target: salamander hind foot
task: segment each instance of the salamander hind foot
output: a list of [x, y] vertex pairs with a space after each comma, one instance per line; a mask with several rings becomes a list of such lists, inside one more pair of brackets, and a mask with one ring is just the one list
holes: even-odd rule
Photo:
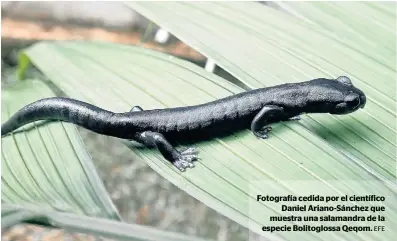
[[301, 120], [301, 118], [298, 114], [298, 116], [295, 116], [288, 119], [290, 121], [296, 121]]
[[194, 148], [188, 148], [180, 152], [176, 159], [173, 161], [172, 162], [173, 165], [181, 171], [183, 172], [187, 169], [185, 168], [193, 168], [194, 166], [193, 161], [197, 160], [198, 158], [197, 153], [199, 152]]
[[193, 168], [194, 166], [193, 161], [198, 159], [197, 155], [198, 151], [194, 148], [187, 148], [179, 152], [170, 142], [169, 143], [163, 134], [155, 132], [150, 131], [146, 131], [141, 133], [136, 133], [133, 139], [138, 142], [143, 144], [148, 147], [156, 147], [160, 152], [164, 158], [170, 162], [177, 168], [181, 171], [185, 171], [186, 168]]

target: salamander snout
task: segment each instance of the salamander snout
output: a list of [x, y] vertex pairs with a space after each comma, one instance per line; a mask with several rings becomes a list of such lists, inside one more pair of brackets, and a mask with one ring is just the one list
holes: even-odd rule
[[361, 100], [359, 95], [355, 93], [351, 93], [345, 97], [344, 101], [346, 104], [348, 109], [354, 110], [359, 108], [360, 104], [361, 104]]
[[358, 109], [359, 108], [364, 108], [364, 107], [366, 103], [366, 98], [365, 94], [361, 91], [358, 90], [357, 92], [351, 93], [346, 96], [344, 102], [346, 105], [347, 109], [354, 111]]
[[343, 101], [339, 103], [334, 106], [333, 110], [330, 111], [331, 114], [347, 114], [355, 111], [359, 109], [360, 108], [364, 108], [364, 107], [366, 103], [366, 96], [360, 91], [356, 92], [352, 92], [347, 95], [346, 96]]
[[366, 103], [366, 97], [364, 93], [360, 90], [357, 88], [353, 86], [352, 82], [349, 77], [344, 76], [340, 76], [335, 80], [343, 84], [349, 88], [351, 88], [350, 93], [346, 96], [344, 101], [349, 109], [355, 110], [359, 108], [364, 108], [364, 107]]
[[360, 108], [364, 108], [364, 107], [366, 103], [366, 97], [363, 93], [361, 96], [360, 94], [360, 99], [361, 103]]

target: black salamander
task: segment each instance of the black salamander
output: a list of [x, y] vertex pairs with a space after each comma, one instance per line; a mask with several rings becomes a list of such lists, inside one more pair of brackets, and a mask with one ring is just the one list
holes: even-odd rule
[[9, 134], [23, 125], [40, 120], [58, 120], [73, 123], [100, 134], [137, 141], [148, 147], [156, 147], [165, 158], [181, 171], [194, 166], [192, 162], [197, 159], [197, 151], [193, 148], [189, 148], [179, 151], [174, 148], [173, 143], [219, 136], [239, 130], [249, 128], [257, 138], [267, 139], [271, 128], [268, 123], [298, 119], [300, 114], [307, 113], [347, 114], [365, 106], [366, 100], [365, 94], [353, 85], [348, 77], [342, 76], [335, 79], [327, 79], [321, 78], [299, 83], [292, 83], [257, 89], [241, 93], [207, 103], [193, 106], [148, 110], [143, 110], [139, 105], [124, 113], [114, 113], [84, 102], [67, 98], [48, 98], [39, 100], [24, 107], [17, 112], [7, 121], [2, 126], [2, 136]]

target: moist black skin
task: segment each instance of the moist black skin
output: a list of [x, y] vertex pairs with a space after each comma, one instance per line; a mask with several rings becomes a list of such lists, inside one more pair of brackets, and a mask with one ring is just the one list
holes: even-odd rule
[[207, 103], [193, 106], [150, 110], [144, 110], [138, 106], [125, 113], [114, 113], [84, 102], [72, 99], [55, 97], [39, 100], [22, 108], [2, 125], [2, 136], [9, 134], [23, 125], [40, 120], [59, 120], [73, 123], [100, 134], [133, 140], [143, 144], [148, 147], [156, 147], [164, 157], [180, 170], [184, 171], [187, 167], [194, 167], [192, 162], [197, 159], [197, 151], [193, 148], [189, 148], [183, 151], [176, 150], [171, 143], [197, 140], [226, 135], [242, 129], [250, 128], [254, 135], [259, 138], [266, 139], [271, 128], [268, 124], [280, 121], [299, 119], [299, 115], [305, 113], [314, 113], [347, 114], [365, 106], [366, 96], [362, 91], [354, 87], [348, 77], [342, 76], [334, 80], [321, 78], [299, 83], [285, 84], [271, 87], [252, 90]]

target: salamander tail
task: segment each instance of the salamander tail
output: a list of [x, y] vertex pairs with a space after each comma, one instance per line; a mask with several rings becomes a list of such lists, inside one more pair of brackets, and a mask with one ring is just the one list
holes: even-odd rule
[[25, 106], [18, 111], [8, 120], [1, 125], [1, 135], [4, 136], [10, 133], [26, 124], [41, 120], [55, 120], [64, 121], [76, 124], [96, 132], [100, 133], [103, 128], [114, 114], [113, 112], [110, 112], [87, 103], [67, 98], [55, 97], [53, 98], [48, 98], [39, 100]]

